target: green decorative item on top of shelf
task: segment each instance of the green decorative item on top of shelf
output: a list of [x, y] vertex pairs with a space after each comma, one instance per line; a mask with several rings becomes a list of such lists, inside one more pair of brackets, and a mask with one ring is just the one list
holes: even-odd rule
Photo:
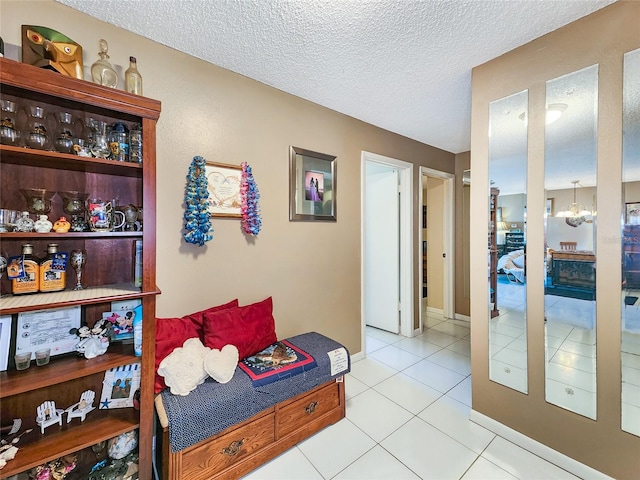
[[53, 70], [67, 76], [83, 79], [83, 72], [82, 47], [64, 34], [47, 27], [28, 25], [22, 25], [22, 61], [35, 66]]
[[205, 171], [206, 161], [202, 156], [195, 156], [189, 168], [185, 196], [186, 210], [184, 216], [186, 232], [182, 235], [188, 243], [198, 244], [200, 247], [213, 238], [213, 229], [210, 223], [208, 182]]

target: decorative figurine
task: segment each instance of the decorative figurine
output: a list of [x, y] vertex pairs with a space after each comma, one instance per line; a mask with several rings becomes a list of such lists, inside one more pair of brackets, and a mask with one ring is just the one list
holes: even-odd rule
[[51, 224], [53, 223], [48, 220], [48, 215], [39, 215], [39, 220], [36, 221], [34, 225], [35, 231], [38, 233], [49, 233], [52, 229], [53, 225]]
[[80, 401], [71, 406], [64, 411], [67, 412], [67, 424], [74, 418], [80, 418], [81, 422], [85, 421], [86, 414], [90, 412], [96, 408], [93, 405], [95, 397], [95, 391], [91, 390], [86, 390], [81, 394]]
[[67, 76], [83, 79], [82, 47], [64, 34], [50, 28], [41, 26], [22, 25], [22, 61], [38, 67], [50, 69]]
[[105, 353], [108, 348], [110, 340], [113, 334], [113, 326], [107, 319], [102, 319], [97, 321], [91, 330], [86, 325], [78, 329], [72, 329], [70, 333], [78, 335], [80, 340], [76, 347], [77, 354], [89, 359], [94, 358]]
[[36, 423], [40, 426], [42, 435], [44, 432], [45, 428], [56, 423], [58, 423], [61, 427], [63, 421], [62, 417], [63, 409], [57, 409], [56, 406], [55, 401], [44, 401], [41, 405], [37, 407], [37, 412]]
[[71, 227], [71, 223], [66, 220], [66, 217], [60, 217], [53, 225], [53, 230], [57, 233], [67, 233]]

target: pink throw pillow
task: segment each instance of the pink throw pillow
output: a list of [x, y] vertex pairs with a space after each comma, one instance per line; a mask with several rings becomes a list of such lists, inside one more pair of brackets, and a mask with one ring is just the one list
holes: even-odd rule
[[250, 305], [214, 312], [204, 312], [204, 346], [215, 349], [221, 349], [228, 344], [234, 345], [238, 348], [239, 359], [241, 360], [258, 352], [277, 341], [275, 330], [275, 323], [272, 312], [272, 296], [262, 301]]

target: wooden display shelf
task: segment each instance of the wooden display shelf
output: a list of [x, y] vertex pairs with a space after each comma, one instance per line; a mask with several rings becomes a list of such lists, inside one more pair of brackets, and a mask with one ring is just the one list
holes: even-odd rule
[[68, 425], [65, 413], [64, 417], [63, 426], [53, 425], [46, 428], [44, 434], [41, 434], [39, 427], [35, 426], [32, 432], [22, 437], [17, 445], [19, 449], [14, 459], [9, 461], [0, 472], [0, 478], [6, 478], [60, 457], [77, 451], [139, 427], [139, 414], [133, 408], [109, 410], [99, 410], [96, 404], [96, 409], [89, 413], [83, 423], [76, 418]]
[[116, 238], [120, 237], [127, 238], [143, 238], [143, 231], [119, 232], [120, 231], [97, 232], [72, 232], [70, 231], [65, 233], [47, 232], [49, 233], [25, 232], [0, 232], [0, 239], [11, 240], [44, 239], [50, 239], [81, 238], [88, 239], [111, 238]]
[[117, 162], [113, 160], [103, 159], [91, 157], [83, 157], [71, 154], [4, 145], [0, 145], [0, 153], [3, 163], [12, 163], [33, 166], [43, 168], [49, 168], [105, 174], [111, 174], [121, 176], [142, 177], [142, 164], [126, 162]]
[[140, 361], [139, 357], [134, 356], [133, 344], [112, 343], [105, 354], [89, 359], [71, 354], [60, 358], [52, 357], [48, 365], [37, 367], [34, 360], [29, 369], [20, 371], [12, 370], [0, 372], [0, 399], [23, 393], [37, 389], [59, 384], [63, 382], [105, 371], [115, 367]]

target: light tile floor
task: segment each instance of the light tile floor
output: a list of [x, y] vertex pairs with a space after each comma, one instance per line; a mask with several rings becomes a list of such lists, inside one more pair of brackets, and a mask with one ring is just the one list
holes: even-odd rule
[[398, 479], [463, 479], [467, 480], [520, 479], [577, 479], [573, 475], [468, 420], [471, 407], [470, 331], [467, 323], [428, 317], [424, 334], [413, 338], [406, 338], [368, 327], [366, 333], [366, 358], [353, 363], [351, 372], [346, 379], [347, 417], [299, 444], [245, 477], [249, 480]]

